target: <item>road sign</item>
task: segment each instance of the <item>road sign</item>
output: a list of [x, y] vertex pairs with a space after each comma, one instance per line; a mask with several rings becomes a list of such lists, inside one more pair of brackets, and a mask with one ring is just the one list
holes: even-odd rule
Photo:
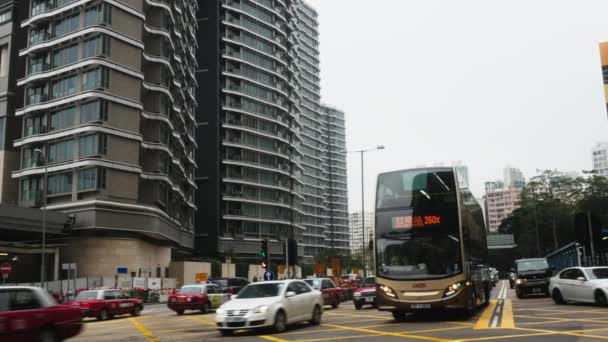
[[272, 280], [274, 279], [274, 275], [273, 272], [269, 271], [266, 271], [264, 274], [264, 280], [268, 280], [266, 281]]
[[12, 268], [11, 264], [7, 263], [4, 263], [0, 265], [0, 273], [4, 275], [5, 274], [7, 275], [11, 273], [12, 269]]
[[196, 283], [199, 283], [206, 282], [208, 279], [209, 278], [207, 273], [197, 273], [196, 276]]
[[126, 267], [117, 267], [117, 269], [116, 273], [119, 274], [128, 274], [128, 268]]

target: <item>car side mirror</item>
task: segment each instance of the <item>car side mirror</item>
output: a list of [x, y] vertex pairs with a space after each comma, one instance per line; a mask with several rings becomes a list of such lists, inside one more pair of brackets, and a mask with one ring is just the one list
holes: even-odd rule
[[285, 295], [286, 298], [292, 297], [296, 295], [296, 293], [292, 291], [288, 291]]
[[578, 277], [577, 280], [583, 282], [587, 280], [583, 277]]
[[516, 269], [512, 268], [511, 267], [510, 272], [514, 272], [513, 273], [516, 271], [514, 270]]

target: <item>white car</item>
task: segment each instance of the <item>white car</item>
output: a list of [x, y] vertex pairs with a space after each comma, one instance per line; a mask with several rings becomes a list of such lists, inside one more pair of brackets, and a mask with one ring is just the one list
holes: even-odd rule
[[579, 302], [594, 303], [600, 306], [608, 306], [608, 267], [571, 267], [563, 270], [550, 279], [549, 290], [556, 304], [563, 304], [568, 301]]
[[220, 306], [216, 311], [216, 318], [217, 328], [223, 336], [230, 335], [236, 330], [272, 327], [277, 332], [283, 332], [289, 324], [304, 321], [309, 321], [314, 325], [320, 324], [323, 311], [323, 298], [321, 292], [313, 289], [303, 281], [297, 280], [285, 280], [281, 281], [268, 281], [249, 284], [240, 291], [236, 297]]

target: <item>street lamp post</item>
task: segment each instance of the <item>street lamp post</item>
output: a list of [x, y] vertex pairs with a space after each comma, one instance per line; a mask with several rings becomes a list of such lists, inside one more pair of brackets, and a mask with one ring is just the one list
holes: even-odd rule
[[365, 222], [365, 212], [364, 189], [364, 153], [366, 152], [378, 150], [383, 150], [386, 146], [380, 145], [375, 148], [351, 151], [341, 151], [344, 153], [359, 153], [361, 160], [361, 212], [362, 234], [362, 253], [363, 261], [364, 275], [366, 278], [368, 274], [367, 269], [366, 245], [365, 241], [366, 237]]
[[42, 215], [42, 241], [41, 254], [42, 256], [40, 274], [40, 286], [45, 289], [46, 281], [45, 252], [46, 246], [46, 206], [47, 202], [46, 200], [48, 188], [48, 163], [47, 154], [43, 150], [39, 149], [35, 149], [34, 152], [39, 154], [43, 157], [44, 163], [44, 173], [43, 198], [42, 206], [43, 210]]

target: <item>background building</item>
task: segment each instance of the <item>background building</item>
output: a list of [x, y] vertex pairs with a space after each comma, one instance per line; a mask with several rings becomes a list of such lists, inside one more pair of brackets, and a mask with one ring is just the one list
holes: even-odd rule
[[344, 143], [343, 113], [321, 106], [318, 30], [317, 12], [302, 1], [231, 1], [209, 0], [200, 3], [198, 41], [199, 45], [197, 78], [198, 82], [197, 99], [202, 108], [197, 131], [197, 185], [196, 252], [202, 255], [213, 256], [230, 253], [234, 258], [255, 260], [262, 239], [268, 239], [271, 258], [282, 261], [284, 240], [290, 236], [300, 241], [298, 255], [312, 257], [333, 246], [339, 251], [348, 252], [348, 242], [343, 233], [346, 188], [345, 183], [345, 160], [337, 153]]
[[520, 169], [507, 165], [503, 170], [503, 183], [504, 187], [509, 188], [516, 188], [523, 189], [525, 185], [525, 179]]
[[502, 220], [510, 215], [512, 211], [518, 208], [518, 197], [522, 189], [514, 188], [504, 188], [502, 189], [495, 190], [486, 194], [488, 229], [490, 233], [497, 232]]
[[593, 169], [596, 173], [598, 175], [604, 176], [608, 176], [608, 143], [602, 142], [597, 144], [592, 150], [592, 155]]
[[[363, 248], [363, 241], [362, 218], [361, 211], [357, 211], [359, 212], [350, 213], [349, 217], [350, 235], [350, 240], [351, 254], [356, 254], [361, 255]], [[365, 242], [369, 244], [369, 237], [373, 235], [375, 225], [374, 222], [374, 213], [370, 211], [365, 212], [365, 230], [368, 235], [366, 238]]]
[[[21, 164], [12, 175], [19, 183], [19, 202], [20, 206], [38, 208], [47, 203], [47, 208], [77, 215], [73, 236], [62, 240], [61, 261], [78, 263], [79, 276], [115, 274], [118, 266], [125, 267], [134, 274], [168, 266], [173, 251], [191, 251], [194, 244], [194, 193], [196, 101], [194, 97], [196, 61], [197, 1], [178, 1], [169, 6], [163, 1], [54, 1], [25, 0], [28, 11], [21, 25], [28, 42], [18, 53], [25, 72], [16, 85], [23, 90], [23, 99], [15, 115], [22, 120], [22, 136], [13, 143], [20, 153]], [[43, 192], [48, 165], [48, 190]]]

